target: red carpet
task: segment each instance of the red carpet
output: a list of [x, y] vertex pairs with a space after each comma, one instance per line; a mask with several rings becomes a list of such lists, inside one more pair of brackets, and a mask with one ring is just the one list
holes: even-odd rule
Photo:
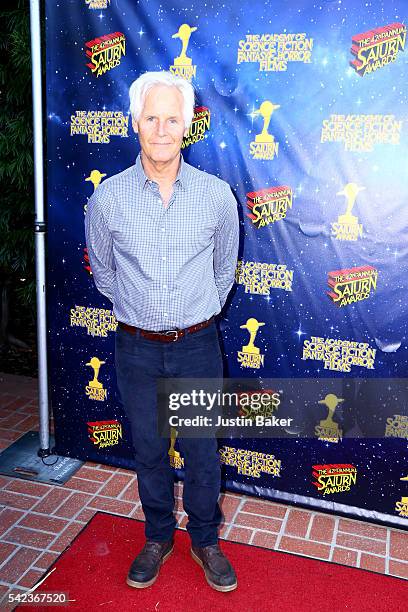
[[385, 611], [390, 612], [407, 609], [408, 587], [407, 581], [353, 568], [237, 543], [221, 541], [221, 546], [235, 567], [238, 579], [238, 589], [229, 593], [218, 593], [208, 586], [202, 570], [191, 557], [189, 550], [190, 539], [185, 531], [177, 530], [175, 550], [162, 567], [159, 577], [152, 587], [143, 590], [127, 587], [125, 580], [130, 563], [144, 544], [144, 522], [99, 512], [77, 537], [70, 547], [57, 561], [55, 570], [37, 591], [67, 591], [72, 602], [65, 608], [36, 605], [35, 610], [80, 610], [88, 612], [108, 610], [124, 612], [131, 610], [146, 612], [294, 612]]

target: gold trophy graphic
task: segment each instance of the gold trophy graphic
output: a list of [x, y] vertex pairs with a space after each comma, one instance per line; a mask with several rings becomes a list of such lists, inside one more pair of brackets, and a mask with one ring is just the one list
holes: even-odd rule
[[271, 101], [265, 100], [261, 105], [259, 109], [254, 112], [255, 115], [261, 115], [264, 120], [264, 124], [261, 133], [255, 136], [255, 142], [268, 143], [274, 142], [274, 136], [268, 133], [268, 130], [272, 115], [274, 111], [280, 108], [280, 105], [274, 105]]
[[170, 446], [168, 452], [169, 457], [170, 455], [171, 461], [171, 462], [175, 460], [180, 459], [181, 455], [180, 454], [175, 448], [175, 444], [178, 433], [176, 429], [173, 427], [171, 427], [171, 433]]
[[323, 429], [329, 431], [334, 433], [331, 437], [336, 438], [340, 438], [340, 433], [338, 423], [334, 422], [333, 419], [334, 413], [339, 403], [343, 402], [345, 399], [339, 398], [333, 394], [327, 394], [324, 399], [317, 403], [325, 405], [328, 409], [328, 415], [325, 419], [321, 420], [319, 424]]
[[94, 371], [94, 376], [93, 380], [89, 381], [88, 386], [95, 389], [102, 389], [103, 387], [102, 383], [101, 383], [97, 380], [100, 368], [101, 365], [105, 364], [105, 361], [101, 361], [96, 357], [92, 357], [91, 360], [85, 365], [92, 367]]
[[240, 329], [246, 329], [250, 335], [250, 339], [248, 344], [242, 347], [242, 353], [250, 354], [255, 355], [260, 355], [260, 349], [254, 345], [255, 339], [259, 329], [259, 327], [266, 325], [264, 322], [259, 322], [254, 318], [249, 318], [246, 322], [246, 324], [240, 326]]
[[191, 34], [198, 29], [195, 27], [191, 27], [187, 24], [182, 24], [179, 28], [178, 32], [172, 35], [172, 38], [179, 38], [182, 42], [182, 49], [180, 55], [174, 59], [174, 66], [192, 66], [192, 59], [187, 56], [186, 54]]
[[351, 213], [353, 207], [355, 203], [356, 198], [359, 192], [365, 189], [365, 187], [361, 187], [354, 183], [349, 183], [344, 186], [343, 191], [338, 192], [336, 195], [344, 195], [347, 201], [347, 206], [345, 214], [338, 216], [338, 223], [350, 225], [358, 225], [358, 218]]
[[[408, 504], [408, 497], [402, 497], [401, 499], [401, 503], [406, 504]], [[408, 481], [408, 476], [400, 478], [400, 481]]]
[[102, 179], [108, 175], [101, 173], [97, 170], [96, 169], [91, 171], [90, 175], [84, 180], [92, 182], [95, 191], [96, 189], [99, 185]]

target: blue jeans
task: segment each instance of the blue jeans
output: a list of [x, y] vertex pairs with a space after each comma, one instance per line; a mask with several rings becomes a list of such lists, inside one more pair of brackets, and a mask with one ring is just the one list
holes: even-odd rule
[[[210, 326], [171, 343], [163, 343], [143, 338], [139, 333], [132, 334], [118, 327], [115, 338], [115, 359], [117, 383], [124, 409], [131, 426], [139, 494], [146, 519], [145, 532], [146, 538], [156, 541], [167, 541], [172, 538], [176, 522], [173, 514], [175, 502], [174, 495], [174, 472], [169, 461], [169, 440], [159, 437], [157, 426], [157, 378], [207, 378], [222, 379], [223, 372], [222, 359], [215, 322]], [[188, 516], [187, 530], [190, 535], [193, 545], [201, 547], [218, 543], [218, 528], [223, 517], [218, 502], [221, 480], [221, 472], [217, 440], [213, 438], [179, 438], [178, 443], [184, 460], [185, 472], [183, 495], [184, 509]]]

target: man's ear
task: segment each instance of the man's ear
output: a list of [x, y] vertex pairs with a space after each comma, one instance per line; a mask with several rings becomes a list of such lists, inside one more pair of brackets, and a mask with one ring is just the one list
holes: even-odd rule
[[132, 125], [133, 129], [136, 134], [138, 133], [138, 125], [136, 120], [134, 119], [132, 119]]

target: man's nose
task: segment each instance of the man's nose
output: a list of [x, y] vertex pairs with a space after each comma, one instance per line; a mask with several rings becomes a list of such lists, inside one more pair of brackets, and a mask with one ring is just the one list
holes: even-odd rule
[[160, 136], [165, 136], [166, 134], [166, 122], [161, 120], [159, 120], [157, 124], [157, 134]]

